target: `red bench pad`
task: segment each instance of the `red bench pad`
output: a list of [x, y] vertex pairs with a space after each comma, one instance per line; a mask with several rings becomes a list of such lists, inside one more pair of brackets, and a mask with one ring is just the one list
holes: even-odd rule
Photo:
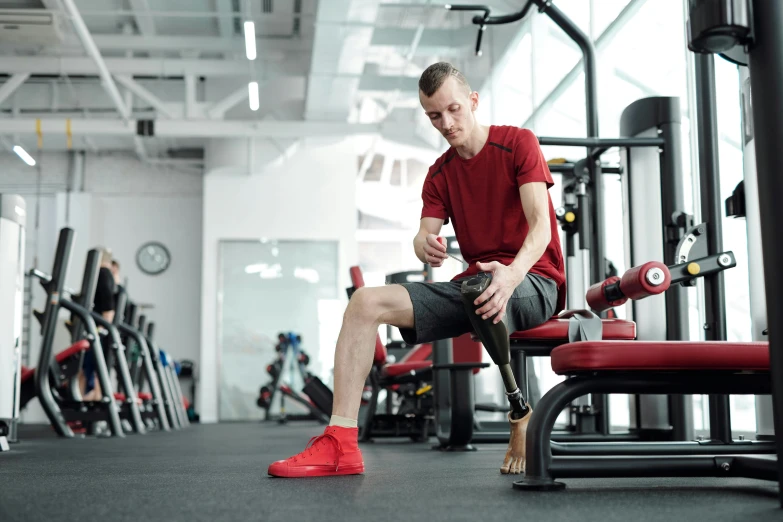
[[426, 360], [424, 361], [415, 361], [395, 363], [384, 366], [382, 370], [382, 376], [387, 377], [396, 377], [407, 374], [413, 371], [419, 371], [432, 367], [432, 361]]
[[765, 342], [718, 342], [658, 341], [587, 341], [571, 343], [557, 347], [551, 353], [551, 368], [558, 374], [566, 374], [587, 371], [730, 371], [769, 371], [769, 345]]
[[[527, 330], [514, 332], [509, 336], [512, 341], [568, 341], [569, 318], [553, 318], [538, 326]], [[633, 340], [636, 336], [636, 326], [634, 322], [621, 319], [602, 319], [602, 338], [605, 340]]]
[[86, 340], [80, 340], [65, 350], [56, 354], [55, 358], [58, 363], [64, 362], [68, 358], [81, 352], [86, 351], [90, 348], [90, 343]]
[[152, 394], [151, 393], [143, 392], [139, 392], [138, 394], [137, 392], [137, 397], [142, 400], [152, 400], [153, 398]]
[[[69, 358], [74, 355], [89, 349], [90, 345], [87, 340], [81, 340], [79, 341], [60, 353], [56, 354], [55, 358], [58, 363], [62, 363]], [[35, 368], [23, 367], [21, 373], [21, 382], [24, 382], [32, 378], [35, 372]]]
[[21, 374], [21, 382], [24, 382], [32, 378], [35, 372], [35, 368], [31, 368], [23, 366], [22, 365]]

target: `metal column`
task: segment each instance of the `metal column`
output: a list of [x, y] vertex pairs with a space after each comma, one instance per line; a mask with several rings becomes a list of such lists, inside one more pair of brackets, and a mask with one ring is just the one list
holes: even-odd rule
[[[777, 229], [783, 221], [783, 207], [778, 199], [783, 192], [783, 177], [779, 176], [780, 154], [780, 138], [783, 134], [783, 63], [783, 2], [764, 0], [754, 0], [753, 4], [754, 40], [750, 53], [751, 84], [754, 98], [753, 109], [754, 128], [756, 139], [756, 159], [767, 306], [767, 316], [771, 319], [769, 332], [771, 373], [776, 434], [783, 434], [783, 339], [778, 321], [783, 315], [783, 280], [780, 269], [783, 264], [783, 249], [777, 235]], [[781, 486], [779, 490], [780, 501], [783, 505], [783, 437], [777, 436], [778, 469]]]

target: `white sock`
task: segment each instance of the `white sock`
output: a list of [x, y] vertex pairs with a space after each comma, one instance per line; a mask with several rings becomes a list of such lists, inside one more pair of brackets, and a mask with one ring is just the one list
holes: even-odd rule
[[335, 426], [347, 428], [357, 428], [358, 424], [356, 419], [351, 419], [335, 415], [331, 415], [329, 426]]

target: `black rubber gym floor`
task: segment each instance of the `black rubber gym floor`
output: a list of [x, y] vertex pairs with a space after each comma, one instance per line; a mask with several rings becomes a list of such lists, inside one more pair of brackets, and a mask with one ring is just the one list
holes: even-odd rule
[[777, 484], [749, 479], [571, 479], [565, 492], [527, 493], [513, 490], [511, 484], [517, 477], [499, 475], [498, 469], [505, 450], [501, 445], [482, 445], [476, 453], [446, 454], [430, 450], [430, 444], [388, 441], [362, 445], [367, 469], [365, 475], [322, 479], [270, 479], [265, 472], [270, 462], [302, 450], [311, 436], [321, 433], [324, 427], [313, 422], [289, 425], [249, 424], [193, 425], [184, 431], [114, 439], [58, 440], [48, 427], [24, 426], [20, 433], [24, 440], [7, 453], [0, 453], [0, 522], [65, 520], [242, 521], [347, 521], [402, 520], [444, 521], [523, 520], [535, 522], [556, 521], [664, 521], [783, 520], [783, 510], [778, 509]]

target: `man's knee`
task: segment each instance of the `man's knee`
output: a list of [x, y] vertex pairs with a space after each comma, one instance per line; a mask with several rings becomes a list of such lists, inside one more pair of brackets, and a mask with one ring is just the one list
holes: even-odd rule
[[363, 287], [356, 290], [351, 297], [345, 312], [345, 318], [359, 319], [375, 323], [383, 312], [380, 308], [381, 302], [378, 295], [377, 288], [369, 287]]
[[398, 321], [398, 312], [412, 309], [410, 298], [406, 290], [399, 285], [388, 285], [379, 287], [363, 287], [356, 290], [351, 297], [345, 313], [345, 318], [357, 319], [369, 322], [382, 323]]

